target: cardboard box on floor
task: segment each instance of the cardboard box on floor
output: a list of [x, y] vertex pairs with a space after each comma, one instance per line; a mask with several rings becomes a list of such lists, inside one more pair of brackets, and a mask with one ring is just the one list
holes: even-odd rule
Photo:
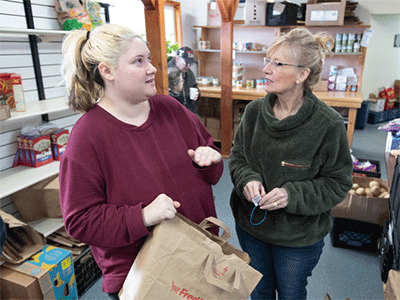
[[[383, 225], [385, 221], [389, 219], [389, 199], [387, 198], [370, 197], [347, 194], [347, 195], [344, 201], [333, 208], [332, 213], [334, 217], [349, 219], [381, 225]], [[367, 187], [370, 181], [378, 181], [379, 183], [387, 188], [388, 184], [387, 180], [369, 177], [361, 177], [353, 176], [353, 183], [358, 183], [362, 187]]]
[[0, 210], [0, 215], [6, 225], [7, 229], [7, 239], [0, 257], [0, 261], [3, 261], [15, 264], [21, 263], [45, 247], [46, 243], [44, 235], [38, 232], [26, 224], [21, 221], [17, 219], [13, 216], [5, 212]]
[[14, 298], [21, 299], [41, 299], [74, 300], [78, 299], [75, 277], [71, 252], [66, 250], [47, 245], [43, 250], [35, 255], [29, 260], [17, 265], [6, 263], [1, 267], [0, 277], [1, 291], [1, 299], [10, 299]]
[[13, 194], [11, 197], [14, 203], [21, 215], [23, 220], [26, 222], [34, 221], [45, 217], [48, 218], [62, 218], [59, 196], [59, 184], [58, 175], [55, 175], [34, 185]]

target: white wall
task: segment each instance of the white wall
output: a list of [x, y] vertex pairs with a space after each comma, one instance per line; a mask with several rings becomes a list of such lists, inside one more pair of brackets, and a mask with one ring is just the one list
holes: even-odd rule
[[378, 88], [383, 87], [387, 88], [393, 86], [394, 80], [400, 80], [400, 48], [393, 48], [395, 34], [400, 34], [400, 14], [382, 15], [375, 14], [371, 16], [370, 23], [373, 33], [367, 49], [367, 53], [364, 67], [364, 71], [362, 85], [362, 92], [364, 100], [368, 99], [369, 94], [377, 92]]

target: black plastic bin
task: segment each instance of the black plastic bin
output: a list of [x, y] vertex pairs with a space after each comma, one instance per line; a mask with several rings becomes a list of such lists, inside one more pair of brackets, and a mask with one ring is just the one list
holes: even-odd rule
[[74, 267], [78, 296], [79, 297], [83, 295], [102, 275], [102, 273], [100, 269], [92, 256], [91, 250], [88, 246], [74, 261]]
[[330, 233], [332, 245], [335, 247], [345, 248], [363, 251], [376, 253], [378, 250], [379, 239], [380, 239], [382, 232], [382, 227], [379, 225], [360, 221], [341, 218], [335, 218], [333, 228]]

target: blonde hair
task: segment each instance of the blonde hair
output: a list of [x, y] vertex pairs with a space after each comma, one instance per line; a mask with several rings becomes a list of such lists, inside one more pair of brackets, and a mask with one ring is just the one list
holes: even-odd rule
[[284, 46], [297, 61], [299, 65], [309, 68], [310, 72], [307, 78], [304, 82], [304, 87], [309, 87], [318, 82], [324, 61], [326, 53], [331, 54], [334, 44], [334, 40], [331, 34], [326, 32], [320, 32], [314, 35], [306, 28], [296, 28], [283, 35], [277, 37], [270, 46], [267, 51], [267, 57], [280, 46]]
[[99, 63], [104, 62], [109, 68], [116, 68], [120, 58], [127, 50], [128, 42], [136, 38], [141, 39], [140, 36], [128, 28], [120, 25], [112, 24], [104, 24], [89, 32], [83, 30], [79, 30], [69, 33], [63, 41], [62, 50], [63, 55], [62, 70], [63, 80], [66, 86], [68, 94], [68, 104], [73, 109], [82, 112], [86, 112], [92, 108], [96, 102], [104, 93], [104, 82], [98, 69]]

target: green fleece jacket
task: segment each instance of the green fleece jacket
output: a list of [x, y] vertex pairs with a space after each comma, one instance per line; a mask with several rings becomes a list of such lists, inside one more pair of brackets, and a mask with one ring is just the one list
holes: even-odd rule
[[[333, 218], [330, 210], [344, 199], [347, 192], [352, 186], [352, 162], [343, 118], [333, 109], [321, 101], [308, 88], [305, 92], [304, 102], [296, 114], [280, 120], [274, 117], [272, 107], [277, 95], [267, 94], [265, 98], [250, 102], [246, 107], [245, 112], [234, 139], [234, 143], [229, 159], [229, 168], [234, 187], [231, 197], [230, 203], [235, 220], [240, 227], [252, 235], [264, 241], [281, 246], [298, 247], [312, 245], [327, 235], [332, 228]], [[270, 211], [262, 224], [255, 226], [250, 223], [250, 216], [255, 204], [246, 200], [243, 194], [244, 186], [251, 181], [261, 181], [267, 193], [276, 187], [284, 187], [288, 193], [288, 204], [286, 208]], [[257, 208], [253, 217], [253, 222], [259, 222], [263, 217], [265, 211]]]

